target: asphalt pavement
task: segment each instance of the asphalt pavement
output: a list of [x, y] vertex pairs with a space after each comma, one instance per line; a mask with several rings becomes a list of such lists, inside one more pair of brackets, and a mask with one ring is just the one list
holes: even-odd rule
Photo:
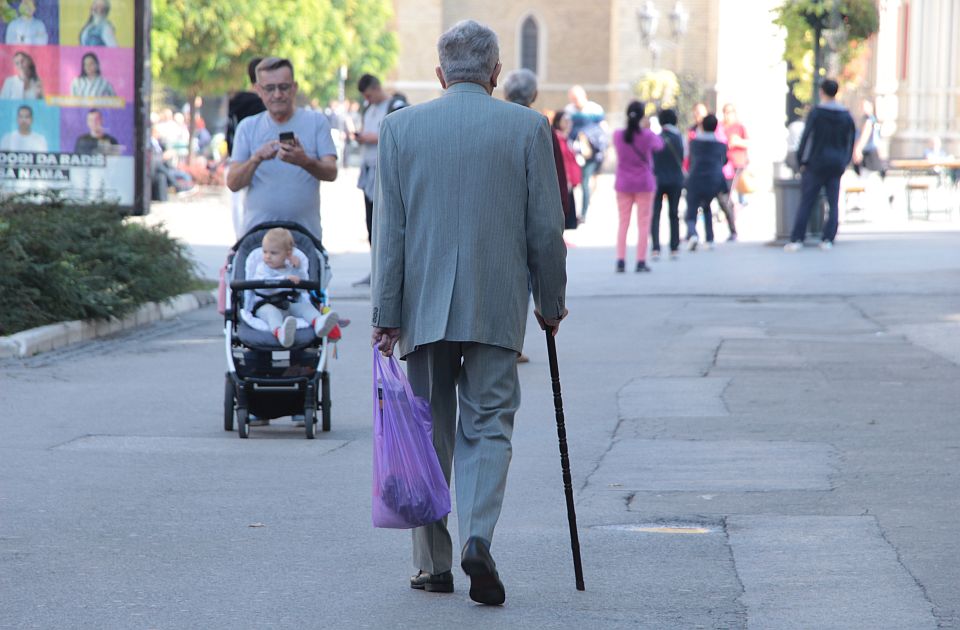
[[[370, 525], [371, 435], [369, 293], [351, 284], [369, 271], [361, 201], [348, 172], [323, 192], [325, 243], [332, 253], [334, 304], [351, 320], [332, 368], [333, 430], [310, 442], [286, 419], [256, 429], [247, 441], [221, 429], [224, 353], [220, 318], [212, 307], [95, 342], [0, 365], [0, 628], [605, 628], [886, 629], [960, 628], [960, 484], [960, 218], [907, 222], [898, 205], [873, 207], [869, 221], [843, 224], [833, 252], [810, 248], [792, 255], [772, 246], [772, 198], [758, 193], [741, 214], [741, 241], [655, 263], [651, 274], [614, 274], [615, 206], [611, 192], [601, 187], [585, 227], [568, 234], [569, 316], [557, 340], [587, 590], [575, 591], [546, 351], [542, 334], [530, 318], [525, 349], [532, 362], [519, 366], [524, 400], [516, 421], [514, 456], [502, 515], [492, 549], [508, 592], [505, 607], [472, 605], [466, 576], [456, 569], [454, 595], [409, 590], [410, 539], [405, 531], [375, 529]], [[213, 276], [232, 237], [223, 195], [211, 194], [157, 206], [150, 217], [190, 243], [205, 275]]]

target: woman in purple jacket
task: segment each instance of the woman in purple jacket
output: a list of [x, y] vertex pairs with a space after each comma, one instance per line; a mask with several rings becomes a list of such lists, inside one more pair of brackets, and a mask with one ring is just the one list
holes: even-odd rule
[[644, 117], [645, 104], [635, 100], [627, 107], [627, 127], [613, 133], [613, 141], [618, 157], [615, 182], [619, 212], [619, 226], [617, 240], [617, 272], [625, 272], [626, 238], [633, 207], [637, 207], [637, 225], [638, 235], [636, 272], [649, 272], [650, 268], [645, 263], [650, 230], [652, 205], [656, 183], [653, 170], [653, 152], [661, 150], [664, 146], [662, 138], [649, 130], [649, 120]]

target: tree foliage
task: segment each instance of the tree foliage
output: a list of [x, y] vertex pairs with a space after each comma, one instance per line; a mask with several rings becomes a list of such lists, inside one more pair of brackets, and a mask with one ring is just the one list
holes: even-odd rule
[[293, 63], [301, 93], [306, 96], [324, 99], [336, 95], [341, 65], [348, 67], [348, 80], [354, 80], [364, 72], [385, 74], [395, 63], [398, 47], [396, 36], [388, 29], [392, 15], [389, 0], [283, 0], [267, 3], [250, 0], [153, 0], [152, 62], [153, 76], [166, 85], [189, 96], [227, 92], [247, 86], [246, 64], [252, 57], [273, 55], [289, 58]]
[[8, 23], [17, 17], [17, 11], [13, 7], [10, 0], [5, 1], [7, 2], [0, 2], [0, 23], [4, 22]]
[[795, 97], [802, 102], [809, 102], [812, 98], [814, 67], [813, 49], [816, 27], [823, 29], [839, 29], [846, 37], [837, 51], [840, 67], [845, 68], [866, 50], [865, 42], [879, 29], [879, 14], [874, 0], [784, 0], [782, 4], [774, 10], [774, 23], [787, 31], [783, 58], [788, 64], [788, 81], [791, 85]]
[[682, 127], [690, 123], [690, 112], [695, 104], [704, 102], [706, 95], [706, 90], [702, 79], [693, 74], [684, 73], [679, 76], [669, 70], [664, 69], [646, 72], [633, 86], [633, 92], [638, 99], [645, 103], [645, 115], [654, 115], [658, 109], [672, 108], [676, 110]]

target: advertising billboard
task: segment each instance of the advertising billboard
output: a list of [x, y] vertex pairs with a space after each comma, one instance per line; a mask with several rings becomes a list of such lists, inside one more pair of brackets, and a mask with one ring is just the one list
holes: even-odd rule
[[0, 9], [6, 8], [6, 19], [0, 20], [0, 199], [14, 194], [55, 190], [72, 199], [116, 203], [134, 213], [142, 209], [144, 108], [141, 100], [145, 47], [139, 34], [144, 32], [143, 0], [0, 0]]

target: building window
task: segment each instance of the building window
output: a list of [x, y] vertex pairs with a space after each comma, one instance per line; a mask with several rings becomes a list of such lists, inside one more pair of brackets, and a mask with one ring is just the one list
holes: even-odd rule
[[521, 67], [529, 70], [538, 74], [539, 27], [535, 19], [531, 16], [525, 19], [522, 25], [521, 34]]

